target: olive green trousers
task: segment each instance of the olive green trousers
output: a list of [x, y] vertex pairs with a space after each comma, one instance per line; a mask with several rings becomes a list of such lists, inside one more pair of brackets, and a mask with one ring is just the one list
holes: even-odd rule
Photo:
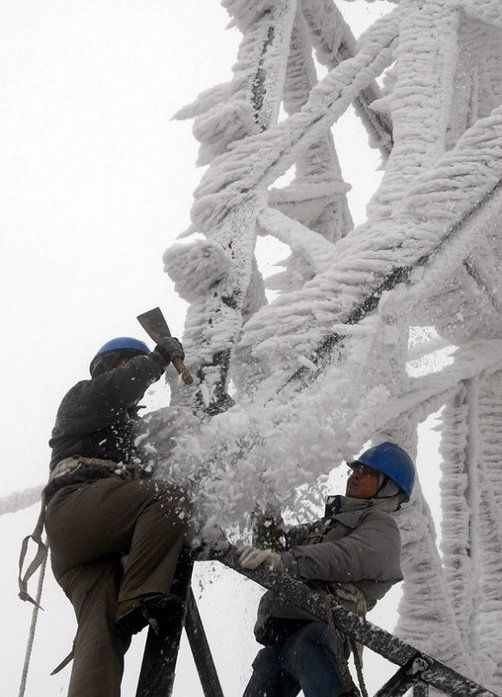
[[74, 646], [74, 658], [68, 697], [119, 697], [124, 664], [124, 656], [131, 638], [122, 636], [115, 626], [116, 619], [138, 605], [142, 595], [154, 593], [168, 593], [173, 579], [180, 550], [188, 541], [191, 512], [188, 498], [182, 490], [157, 480], [127, 480], [111, 477], [91, 482], [63, 487], [50, 499], [46, 513], [46, 526], [54, 575], [73, 605], [78, 625]]

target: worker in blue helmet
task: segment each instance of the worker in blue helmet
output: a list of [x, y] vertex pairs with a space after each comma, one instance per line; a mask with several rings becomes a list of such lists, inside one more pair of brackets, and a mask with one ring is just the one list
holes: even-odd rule
[[133, 634], [149, 624], [157, 627], [163, 615], [180, 551], [187, 540], [191, 512], [189, 499], [184, 491], [152, 477], [156, 453], [149, 440], [145, 420], [138, 416], [138, 404], [148, 387], [159, 379], [172, 359], [184, 357], [183, 347], [176, 338], [165, 338], [151, 352], [143, 342], [131, 337], [119, 337], [107, 342], [97, 351], [90, 364], [91, 379], [78, 381], [64, 397], [58, 410], [50, 444], [52, 451], [49, 483], [45, 489], [46, 511], [45, 522], [55, 578], [73, 604], [78, 624], [73, 653], [73, 665], [68, 695], [74, 697], [119, 697], [125, 654]]
[[[345, 496], [328, 496], [323, 517], [315, 522], [287, 529], [279, 515], [266, 511], [255, 518], [254, 546], [241, 548], [240, 563], [243, 568], [254, 569], [262, 566], [278, 573], [285, 572], [301, 580], [313, 589], [325, 591], [354, 612], [363, 616], [402, 578], [400, 563], [401, 542], [398, 528], [393, 515], [412, 494], [415, 475], [414, 462], [398, 444], [385, 442], [367, 450], [350, 462]], [[347, 639], [337, 628], [320, 622], [307, 611], [288, 604], [269, 590], [260, 601], [255, 629], [256, 640], [264, 646], [253, 661], [253, 672], [243, 697], [294, 697], [301, 691], [308, 697], [339, 697], [359, 694], [354, 686], [347, 663], [352, 648]]]
[[[399, 490], [401, 502], [408, 501], [411, 496], [415, 479], [415, 466], [413, 461], [405, 450], [395, 443], [389, 442], [384, 442], [365, 451], [353, 462], [348, 465], [354, 470], [357, 469], [358, 465], [363, 465], [385, 477], [377, 493], [377, 498], [382, 498], [383, 482], [386, 480], [391, 483]], [[387, 493], [391, 488], [387, 487]]]

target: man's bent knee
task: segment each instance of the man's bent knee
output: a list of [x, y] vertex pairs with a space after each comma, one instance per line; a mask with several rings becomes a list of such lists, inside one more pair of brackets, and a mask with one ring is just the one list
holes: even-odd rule
[[192, 518], [192, 504], [188, 493], [181, 487], [170, 484], [161, 480], [150, 480], [147, 484], [149, 492], [149, 501], [143, 512], [153, 516], [156, 521], [156, 525], [164, 528], [171, 533], [175, 530], [189, 538]]

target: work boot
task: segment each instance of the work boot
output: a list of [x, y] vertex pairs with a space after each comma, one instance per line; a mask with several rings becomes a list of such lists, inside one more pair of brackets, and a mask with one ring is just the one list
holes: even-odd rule
[[116, 622], [116, 626], [119, 632], [126, 636], [130, 636], [139, 632], [147, 626], [153, 630], [155, 634], [160, 635], [174, 615], [180, 612], [180, 599], [171, 594], [154, 593], [143, 596], [138, 599], [138, 605], [132, 608], [123, 615], [117, 618]]

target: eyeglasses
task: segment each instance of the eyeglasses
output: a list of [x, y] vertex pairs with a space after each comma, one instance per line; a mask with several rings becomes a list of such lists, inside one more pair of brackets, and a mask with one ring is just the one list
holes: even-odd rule
[[354, 472], [362, 476], [372, 475], [376, 474], [375, 470], [363, 464], [356, 461], [348, 463], [349, 472], [347, 473], [351, 474]]

